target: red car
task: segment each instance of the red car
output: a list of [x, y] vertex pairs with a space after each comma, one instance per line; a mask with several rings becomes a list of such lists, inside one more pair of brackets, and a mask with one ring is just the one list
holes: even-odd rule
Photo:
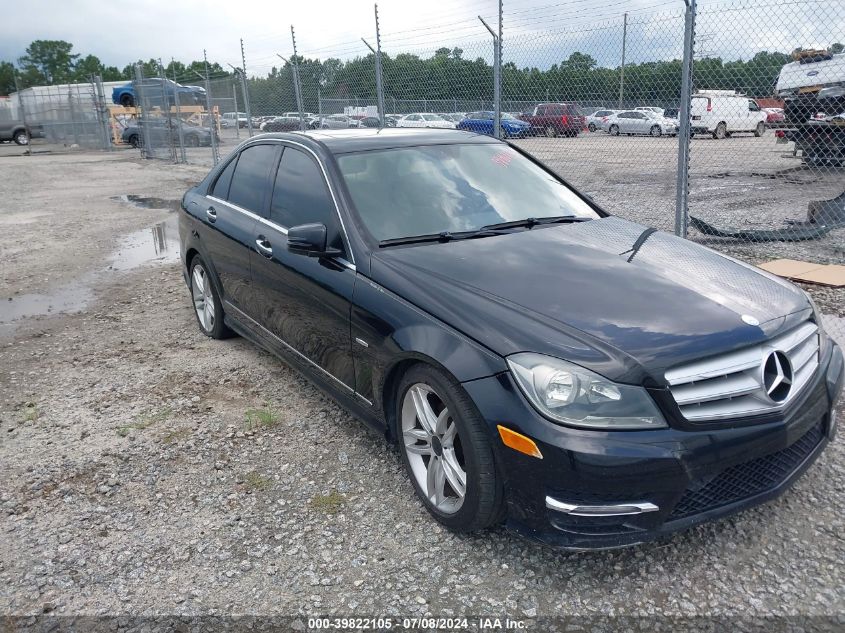
[[531, 134], [542, 134], [548, 137], [562, 136], [575, 137], [583, 130], [585, 121], [576, 103], [546, 103], [539, 104], [530, 112], [521, 114], [519, 118], [531, 125]]
[[780, 108], [773, 108], [767, 107], [762, 109], [766, 114], [766, 126], [771, 128], [774, 127], [783, 127], [785, 120], [784, 110]]

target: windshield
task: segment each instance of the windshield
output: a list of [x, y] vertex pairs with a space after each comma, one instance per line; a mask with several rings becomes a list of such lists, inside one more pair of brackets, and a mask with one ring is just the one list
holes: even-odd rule
[[514, 120], [517, 118], [512, 115], [508, 113], [504, 112], [500, 114], [500, 118], [503, 120]]
[[338, 164], [359, 215], [370, 234], [378, 241], [426, 234], [475, 230], [487, 225], [533, 217], [539, 219], [546, 217], [571, 216], [594, 219], [600, 217], [586, 202], [544, 170], [511, 148], [500, 144], [451, 144], [400, 148], [339, 155]]

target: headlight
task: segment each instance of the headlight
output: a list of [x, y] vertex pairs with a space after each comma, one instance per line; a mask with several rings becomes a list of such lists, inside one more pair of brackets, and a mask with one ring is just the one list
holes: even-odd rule
[[653, 429], [667, 426], [660, 412], [644, 388], [630, 385], [617, 384], [584, 368], [562, 360], [534, 353], [520, 353], [509, 356], [506, 360], [521, 390], [541, 413], [553, 420], [575, 427], [610, 430]]

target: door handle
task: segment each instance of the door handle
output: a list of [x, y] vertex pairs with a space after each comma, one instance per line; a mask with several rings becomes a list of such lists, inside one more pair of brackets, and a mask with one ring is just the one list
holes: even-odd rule
[[207, 219], [208, 217], [209, 222], [215, 222], [217, 218], [217, 212], [214, 207], [209, 207], [206, 211]]
[[259, 250], [259, 252], [268, 257], [272, 256], [272, 247], [270, 243], [265, 236], [261, 235], [256, 239], [256, 244]]

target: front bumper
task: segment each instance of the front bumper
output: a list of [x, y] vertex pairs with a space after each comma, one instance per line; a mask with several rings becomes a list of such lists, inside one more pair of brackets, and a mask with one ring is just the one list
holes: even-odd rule
[[[815, 378], [785, 412], [754, 423], [686, 428], [671, 427], [662, 430], [603, 432], [563, 427], [547, 421], [529, 405], [508, 373], [463, 383], [490, 428], [500, 473], [504, 481], [510, 526], [527, 537], [552, 545], [576, 549], [612, 548], [640, 543], [759, 504], [780, 495], [808, 468], [833, 437], [836, 422], [831, 409], [843, 383], [842, 354], [832, 343]], [[544, 458], [538, 459], [509, 449], [500, 442], [496, 426], [500, 424], [534, 439]]]

